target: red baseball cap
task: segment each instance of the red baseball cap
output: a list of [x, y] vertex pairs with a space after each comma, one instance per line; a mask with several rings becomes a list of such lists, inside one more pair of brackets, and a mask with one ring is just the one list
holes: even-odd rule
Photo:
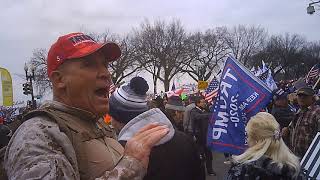
[[117, 59], [121, 56], [121, 52], [120, 47], [116, 44], [111, 42], [105, 43], [99, 43], [89, 36], [82, 33], [72, 33], [59, 37], [57, 41], [51, 47], [48, 53], [47, 64], [47, 73], [50, 78], [52, 71], [56, 70], [57, 68], [67, 60], [84, 57], [96, 52], [101, 49], [103, 52], [108, 62], [111, 62]]

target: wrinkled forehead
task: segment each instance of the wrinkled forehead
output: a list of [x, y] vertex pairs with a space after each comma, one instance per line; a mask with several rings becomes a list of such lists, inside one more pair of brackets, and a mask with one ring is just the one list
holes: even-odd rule
[[100, 50], [98, 51], [93, 53], [87, 56], [74, 59], [75, 60], [77, 60], [81, 62], [82, 61], [100, 61], [104, 64], [107, 64], [108, 62], [106, 58], [104, 52], [103, 54], [102, 50]]
[[98, 51], [90, 55], [84, 57], [72, 59], [67, 60], [61, 64], [59, 68], [61, 67], [63, 68], [67, 66], [71, 66], [76, 67], [75, 65], [77, 64], [86, 63], [89, 61], [91, 62], [100, 63], [101, 61], [101, 65], [105, 66], [108, 65], [109, 62], [107, 60], [105, 56], [101, 51]]

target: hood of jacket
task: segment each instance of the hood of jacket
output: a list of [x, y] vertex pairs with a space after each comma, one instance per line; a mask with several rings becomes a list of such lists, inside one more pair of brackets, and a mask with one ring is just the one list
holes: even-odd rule
[[143, 127], [148, 124], [153, 123], [158, 123], [161, 125], [166, 125], [169, 129], [169, 133], [159, 141], [156, 145], [160, 145], [165, 143], [171, 140], [174, 135], [175, 131], [171, 122], [161, 110], [157, 108], [153, 108], [139, 115], [133, 119], [131, 120], [123, 127], [118, 136], [118, 141], [127, 141], [132, 137]]

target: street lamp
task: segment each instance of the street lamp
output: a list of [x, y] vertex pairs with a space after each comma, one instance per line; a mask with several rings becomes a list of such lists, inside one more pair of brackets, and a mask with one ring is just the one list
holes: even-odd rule
[[24, 69], [26, 73], [28, 71], [28, 67], [26, 63], [25, 62]]
[[197, 65], [199, 78], [198, 81], [203, 81], [204, 80], [205, 70], [206, 70], [205, 65], [201, 64], [199, 65]]
[[313, 2], [309, 3], [309, 6], [307, 8], [307, 13], [311, 15], [315, 13], [315, 7], [312, 5], [319, 3], [320, 3], [320, 1], [315, 1], [317, 2]]
[[[26, 63], [25, 62], [24, 71], [25, 69], [25, 74], [27, 82], [23, 84], [23, 88], [24, 92], [22, 92], [26, 95], [29, 95], [30, 93], [31, 97], [31, 103], [27, 103], [31, 105], [32, 109], [35, 109], [36, 107], [36, 102], [34, 98], [33, 87], [33, 82], [35, 79], [35, 67], [32, 63], [30, 66], [30, 68], [29, 68], [28, 67]], [[30, 69], [31, 70], [31, 74], [30, 75], [29, 70]]]

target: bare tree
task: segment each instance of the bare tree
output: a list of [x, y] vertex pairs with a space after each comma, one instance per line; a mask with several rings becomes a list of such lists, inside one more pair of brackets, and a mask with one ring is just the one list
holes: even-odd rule
[[119, 84], [123, 79], [129, 76], [138, 71], [140, 71], [143, 66], [142, 64], [135, 60], [135, 52], [131, 42], [128, 36], [124, 38], [123, 38], [112, 39], [112, 41], [118, 43], [121, 49], [121, 56], [118, 60], [113, 62], [109, 65], [112, 77], [112, 79], [115, 84]]
[[52, 85], [48, 77], [47, 72], [47, 50], [42, 48], [43, 49], [36, 49], [33, 51], [33, 55], [31, 58], [30, 63], [32, 63], [35, 67], [35, 84], [38, 91], [38, 94], [42, 96], [43, 95], [47, 92], [51, 91], [52, 87]]
[[306, 40], [302, 36], [295, 34], [291, 35], [287, 33], [284, 35], [271, 36], [265, 47], [261, 52], [256, 54], [252, 59], [258, 59], [263, 60], [268, 63], [271, 69], [274, 70], [274, 77], [281, 72], [284, 72], [284, 78], [288, 79], [301, 77], [308, 69], [305, 65], [305, 60], [306, 44]]
[[267, 36], [267, 33], [265, 29], [260, 27], [253, 26], [249, 27], [243, 25], [239, 25], [230, 29], [223, 27], [218, 29], [225, 35], [224, 39], [226, 43], [230, 49], [234, 57], [241, 62], [246, 66], [248, 65], [248, 60], [249, 62], [250, 57], [259, 52], [263, 47], [263, 45]]
[[117, 35], [112, 33], [109, 29], [104, 30], [106, 31], [101, 32], [97, 32], [91, 31], [84, 27], [81, 27], [79, 31], [79, 32], [83, 32], [83, 33], [88, 35], [96, 41], [99, 42], [103, 42], [110, 41], [114, 39], [116, 39]]
[[319, 63], [320, 61], [320, 39], [319, 41], [313, 42], [311, 42], [307, 43], [305, 50], [305, 58], [304, 63], [309, 69], [317, 63]]
[[212, 30], [208, 30], [204, 33], [198, 32], [191, 34], [188, 38], [186, 45], [188, 48], [187, 54], [188, 60], [184, 62], [187, 63], [187, 68], [182, 71], [187, 72], [191, 78], [196, 81], [201, 80], [207, 80], [211, 77], [213, 73], [219, 71], [220, 67], [219, 65], [223, 63], [224, 58], [229, 54], [229, 50], [227, 46], [223, 40], [223, 38], [219, 32], [213, 29]]
[[165, 91], [169, 91], [169, 84], [172, 79], [176, 74], [180, 72], [185, 65], [183, 62], [185, 58], [185, 53], [186, 49], [184, 45], [186, 38], [185, 31], [179, 20], [175, 20], [168, 24], [163, 21], [157, 21], [151, 24], [147, 21], [141, 24], [140, 29], [134, 31], [135, 34], [133, 40], [135, 48], [136, 59], [142, 64], [147, 72], [151, 73], [153, 77], [154, 89], [154, 93], [156, 93], [157, 81], [158, 79], [164, 83]]

